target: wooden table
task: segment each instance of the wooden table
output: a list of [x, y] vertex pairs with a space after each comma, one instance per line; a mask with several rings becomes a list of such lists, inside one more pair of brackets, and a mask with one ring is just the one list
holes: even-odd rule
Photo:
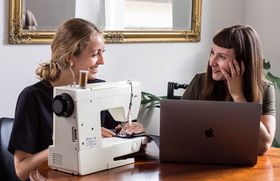
[[247, 181], [265, 181], [280, 180], [280, 148], [271, 148], [269, 152], [262, 156], [258, 156], [258, 161], [256, 165], [252, 167], [244, 167], [220, 165], [194, 164], [166, 163], [160, 163], [158, 159], [158, 149], [154, 142], [148, 144], [146, 153], [137, 157], [135, 163], [104, 171], [83, 176], [77, 176], [50, 169], [46, 163], [38, 168], [38, 174], [42, 180], [59, 181], [87, 181], [98, 180], [114, 181], [119, 180], [138, 181], [169, 180], [173, 181], [190, 180], [218, 180]]

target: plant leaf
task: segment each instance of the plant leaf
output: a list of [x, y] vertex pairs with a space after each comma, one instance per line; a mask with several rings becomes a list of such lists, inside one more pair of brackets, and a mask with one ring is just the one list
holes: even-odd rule
[[280, 78], [278, 77], [277, 77], [271, 73], [269, 72], [267, 72], [267, 78], [273, 83], [276, 88], [280, 90]]
[[272, 147], [280, 148], [280, 145], [276, 139], [274, 138], [272, 145]]
[[160, 103], [156, 103], [145, 107], [144, 109], [149, 109], [154, 107], [159, 108], [160, 108]]
[[142, 96], [141, 105], [144, 105], [144, 108], [147, 109], [154, 107], [155, 107], [159, 108], [160, 106], [160, 102], [163, 98], [164, 97], [157, 96], [153, 94], [146, 92], [142, 91], [141, 98]]
[[265, 70], [269, 70], [271, 67], [270, 62], [268, 60], [267, 62], [265, 58], [263, 61], [263, 67]]

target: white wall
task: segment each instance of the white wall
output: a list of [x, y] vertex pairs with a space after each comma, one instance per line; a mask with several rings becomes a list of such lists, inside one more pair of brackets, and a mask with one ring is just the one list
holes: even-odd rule
[[[254, 0], [250, 1], [238, 0], [203, 0], [202, 17], [202, 26], [201, 41], [198, 43], [153, 43], [131, 44], [108, 44], [106, 48], [106, 64], [101, 72], [100, 77], [109, 80], [120, 80], [129, 79], [141, 81], [143, 91], [147, 91], [159, 95], [166, 95], [167, 89], [167, 82], [171, 81], [183, 83], [188, 83], [192, 78], [196, 72], [200, 72], [205, 70], [212, 37], [215, 32], [222, 27], [238, 23], [242, 23], [252, 18], [245, 18], [245, 5], [249, 6], [254, 3]], [[0, 64], [1, 66], [0, 77], [2, 85], [0, 87], [0, 117], [6, 116], [13, 117], [17, 97], [21, 90], [26, 86], [37, 81], [34, 72], [38, 63], [43, 60], [47, 60], [50, 56], [50, 45], [11, 45], [7, 44], [8, 26], [8, 1], [1, 1], [0, 8]], [[154, 114], [149, 114], [150, 118], [150, 122], [144, 123], [150, 125], [149, 129], [153, 128], [151, 133], [158, 134], [158, 123], [159, 117], [157, 109]], [[273, 49], [276, 51], [278, 41], [272, 41], [265, 44], [265, 50]], [[261, 34], [264, 40], [268, 34]], [[259, 1], [258, 2], [264, 4], [268, 1]], [[259, 26], [261, 27], [262, 23], [259, 19]], [[267, 19], [262, 21], [267, 24]], [[278, 35], [275, 30], [274, 35]]]

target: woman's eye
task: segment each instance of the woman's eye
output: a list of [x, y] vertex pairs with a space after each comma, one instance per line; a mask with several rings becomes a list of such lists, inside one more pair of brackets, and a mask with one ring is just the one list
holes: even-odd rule
[[98, 51], [93, 53], [92, 57], [95, 57], [105, 52], [105, 50], [103, 49], [102, 49], [98, 50]]
[[225, 60], [227, 58], [224, 56], [220, 55], [220, 57], [219, 55], [220, 59]]
[[99, 55], [99, 51], [95, 51], [97, 52], [93, 52], [92, 56], [94, 57]]

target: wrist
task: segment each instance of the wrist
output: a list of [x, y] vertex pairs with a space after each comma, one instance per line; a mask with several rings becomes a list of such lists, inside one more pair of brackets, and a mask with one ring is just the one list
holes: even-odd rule
[[235, 96], [237, 97], [233, 97], [233, 101], [236, 102], [247, 102], [247, 99], [243, 96]]

